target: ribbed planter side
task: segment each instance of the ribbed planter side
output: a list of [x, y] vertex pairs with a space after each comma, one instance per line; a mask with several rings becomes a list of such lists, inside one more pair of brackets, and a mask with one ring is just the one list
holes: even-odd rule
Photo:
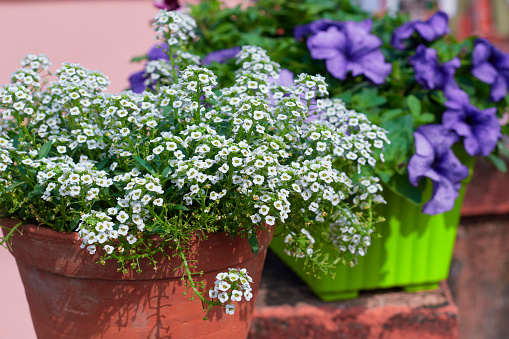
[[[157, 271], [145, 265], [142, 273], [129, 272], [125, 274], [118, 273], [116, 263], [109, 261], [104, 265], [98, 264], [98, 255], [92, 256], [80, 247], [76, 234], [57, 232], [33, 225], [25, 225], [22, 235], [16, 232], [11, 245], [25, 289], [36, 333], [39, 339], [82, 338], [247, 338], [256, 300], [235, 302], [237, 309], [234, 315], [226, 315], [224, 308], [217, 307], [210, 311], [207, 320], [202, 320], [205, 314], [200, 301], [189, 301], [193, 293], [189, 288], [185, 296], [186, 287], [181, 279], [183, 273], [179, 259], [160, 258]], [[239, 237], [233, 238], [225, 234], [209, 234], [208, 239], [192, 245], [190, 258], [196, 260], [194, 272], [204, 271], [204, 276], [195, 275], [196, 281], [204, 280], [207, 288], [213, 288], [216, 274], [231, 268], [246, 268], [253, 279], [253, 293], [256, 298], [268, 244], [272, 237], [272, 232], [258, 232], [260, 249], [258, 255], [253, 254], [247, 240]], [[18, 221], [11, 219], [2, 219], [2, 226], [13, 227]], [[3, 229], [4, 236], [8, 230]]]
[[[382, 237], [372, 240], [372, 244], [368, 249], [366, 256], [358, 258], [358, 265], [352, 268], [348, 266], [339, 266], [335, 271], [335, 279], [331, 279], [329, 275], [322, 274], [314, 275], [305, 273], [301, 262], [283, 253], [283, 237], [275, 237], [270, 247], [301, 279], [309, 285], [315, 294], [325, 301], [329, 301], [356, 298], [359, 291], [364, 290], [395, 287], [402, 287], [408, 291], [415, 291], [437, 288], [439, 282], [448, 276], [461, 208], [465, 192], [464, 184], [453, 209], [449, 212], [433, 216], [426, 215], [421, 212], [421, 206], [414, 205], [386, 188], [383, 194], [388, 204], [379, 206], [377, 210], [378, 214], [385, 217], [386, 221], [377, 225], [377, 232]], [[425, 195], [430, 196], [430, 184]], [[327, 251], [326, 247], [321, 250]]]

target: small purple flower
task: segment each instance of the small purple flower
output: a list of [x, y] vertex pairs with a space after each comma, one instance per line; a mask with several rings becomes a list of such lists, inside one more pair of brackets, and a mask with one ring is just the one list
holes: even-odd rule
[[167, 53], [168, 49], [169, 51], [169, 46], [165, 43], [159, 43], [154, 45], [153, 45], [147, 54], [148, 60], [154, 60], [163, 59], [169, 61], [169, 57]]
[[130, 88], [133, 92], [138, 93], [142, 93], [145, 89], [146, 87], [144, 81], [145, 81], [144, 74], [145, 73], [143, 70], [134, 73], [129, 76], [130, 86]]
[[307, 45], [313, 59], [325, 59], [326, 67], [329, 72], [336, 78], [343, 80], [347, 77], [347, 73], [351, 71], [354, 77], [362, 74], [372, 81], [376, 84], [380, 84], [384, 83], [386, 78], [392, 71], [392, 65], [385, 62], [385, 58], [380, 49], [382, 42], [379, 38], [371, 34], [372, 20], [370, 19], [361, 22], [345, 21], [341, 30], [335, 26], [331, 26], [325, 31], [318, 32], [312, 36], [307, 41]]
[[509, 87], [509, 54], [503, 53], [493, 45], [486, 39], [481, 38], [475, 41], [472, 58], [473, 67], [471, 73], [477, 78], [482, 81], [491, 85], [490, 95], [490, 99], [496, 103], [505, 97]]
[[202, 63], [205, 66], [212, 64], [214, 61], [219, 63], [223, 63], [230, 59], [234, 58], [239, 53], [241, 49], [239, 46], [235, 46], [235, 47], [227, 49], [223, 49], [214, 51], [208, 54], [203, 58]]
[[164, 9], [168, 11], [171, 11], [176, 10], [180, 8], [180, 5], [178, 0], [155, 0], [153, 3], [154, 6], [160, 9]]
[[482, 110], [471, 104], [467, 94], [459, 89], [454, 89], [446, 92], [446, 97], [449, 101], [444, 104], [449, 109], [444, 112], [442, 119], [442, 125], [446, 128], [453, 130], [460, 136], [464, 137], [464, 146], [467, 153], [472, 156], [479, 155], [487, 156], [492, 152], [501, 136], [501, 127], [496, 115], [496, 109], [495, 107]]
[[468, 167], [463, 165], [454, 154], [450, 147], [460, 139], [455, 132], [447, 129], [441, 125], [433, 124], [427, 124], [419, 127], [414, 133], [416, 152], [411, 158], [408, 164], [409, 181], [412, 185], [417, 186], [420, 179], [424, 177], [431, 179], [433, 186], [432, 198], [423, 206], [422, 212], [426, 214], [433, 215], [447, 212], [453, 208], [455, 200], [459, 195], [462, 180], [468, 177], [469, 173]]
[[461, 66], [460, 59], [456, 57], [445, 63], [439, 64], [437, 55], [437, 51], [431, 48], [427, 48], [423, 45], [418, 45], [415, 55], [409, 58], [409, 62], [414, 68], [416, 81], [426, 89], [434, 89], [445, 90], [449, 88], [457, 88], [458, 86], [454, 78], [455, 70]]
[[308, 24], [295, 26], [294, 31], [294, 36], [296, 40], [299, 40], [305, 36], [311, 34], [315, 34], [322, 31], [326, 31], [330, 27], [335, 27], [341, 30], [343, 26], [343, 22], [335, 21], [327, 18], [323, 18], [312, 22]]
[[418, 20], [408, 22], [395, 29], [391, 37], [391, 45], [395, 48], [401, 50], [407, 49], [406, 48], [404, 41], [411, 37], [416, 32], [425, 40], [429, 42], [435, 41], [444, 35], [449, 33], [451, 31], [448, 27], [448, 17], [446, 13], [439, 11], [432, 16], [425, 22]]

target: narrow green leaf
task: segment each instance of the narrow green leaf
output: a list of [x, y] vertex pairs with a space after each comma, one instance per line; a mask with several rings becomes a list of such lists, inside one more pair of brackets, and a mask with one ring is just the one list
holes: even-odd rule
[[16, 148], [18, 147], [19, 143], [19, 137], [21, 136], [17, 135], [13, 138], [13, 147]]
[[185, 206], [179, 204], [175, 204], [173, 207], [173, 209], [181, 210], [185, 211], [189, 211], [189, 209]]
[[155, 174], [155, 172], [154, 170], [149, 163], [145, 160], [139, 157], [135, 156], [133, 156], [134, 159], [147, 170], [152, 174]]
[[490, 154], [489, 156], [488, 154], [488, 159], [493, 163], [498, 170], [504, 173], [508, 172], [507, 171], [507, 166], [505, 162], [499, 157], [492, 154]]
[[50, 151], [53, 144], [53, 141], [48, 141], [42, 146], [40, 150], [37, 158], [40, 159], [41, 159], [47, 156], [49, 152]]
[[164, 176], [165, 178], [171, 169], [171, 167], [170, 166], [166, 167], [163, 171], [162, 174], [163, 178]]
[[101, 161], [97, 166], [97, 170], [101, 170], [107, 163], [109, 160], [109, 158], [107, 157]]
[[498, 144], [499, 152], [503, 154], [505, 157], [509, 157], [509, 152], [505, 145], [503, 141], [499, 141]]
[[259, 248], [259, 246], [256, 233], [254, 232], [253, 232], [249, 234], [247, 238], [252, 251], [254, 254], [258, 254]]

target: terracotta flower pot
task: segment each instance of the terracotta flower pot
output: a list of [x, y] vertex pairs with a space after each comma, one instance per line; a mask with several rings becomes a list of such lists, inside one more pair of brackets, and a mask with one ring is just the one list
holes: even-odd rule
[[[237, 309], [234, 315], [227, 315], [224, 308], [216, 307], [209, 312], [208, 320], [203, 320], [204, 314], [200, 300], [190, 301], [191, 291], [186, 295], [181, 294], [187, 289], [181, 279], [183, 272], [180, 267], [180, 260], [163, 258], [159, 262], [157, 271], [148, 266], [142, 267], [143, 273], [130, 272], [123, 274], [117, 271], [117, 264], [110, 260], [104, 265], [98, 264], [98, 255], [93, 256], [81, 248], [76, 234], [56, 232], [49, 229], [32, 225], [25, 225], [21, 234], [15, 232], [11, 245], [25, 289], [36, 333], [39, 339], [82, 338], [246, 338], [248, 333], [256, 300], [235, 302]], [[272, 232], [258, 232], [259, 249], [258, 255], [253, 254], [246, 239], [222, 234], [210, 234], [206, 240], [193, 244], [191, 258], [196, 260], [196, 271], [204, 271], [204, 276], [195, 278], [204, 280], [207, 288], [213, 288], [216, 274], [229, 268], [246, 268], [253, 279], [253, 293], [256, 298], [268, 244], [272, 237]], [[4, 227], [11, 228], [19, 221], [4, 218], [1, 223]], [[9, 231], [3, 227], [4, 236]]]

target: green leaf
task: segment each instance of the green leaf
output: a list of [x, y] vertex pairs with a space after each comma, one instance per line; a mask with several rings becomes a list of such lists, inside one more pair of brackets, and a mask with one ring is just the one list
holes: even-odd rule
[[162, 174], [163, 178], [164, 176], [165, 178], [171, 169], [171, 167], [170, 166], [166, 167], [163, 171]]
[[421, 114], [422, 106], [421, 108], [421, 103], [418, 98], [413, 95], [409, 95], [406, 100], [407, 102], [407, 104], [413, 117], [416, 118]]
[[503, 141], [499, 141], [498, 144], [498, 148], [500, 153], [502, 153], [505, 157], [509, 157], [509, 152], [505, 145]]
[[149, 163], [145, 160], [139, 157], [135, 156], [133, 156], [134, 159], [148, 171], [152, 174], [156, 175], [154, 170]]
[[507, 166], [505, 162], [499, 157], [492, 154], [490, 154], [489, 156], [488, 154], [488, 159], [493, 163], [498, 170], [504, 173], [508, 172], [507, 171]]
[[18, 133], [13, 139], [13, 147], [16, 148], [18, 147], [19, 143], [19, 137], [20, 137]]
[[176, 204], [172, 206], [172, 209], [187, 211], [189, 211], [189, 209], [185, 206], [178, 204]]
[[101, 161], [97, 166], [97, 170], [101, 170], [107, 163], [109, 160], [109, 158], [107, 157]]
[[42, 146], [39, 152], [37, 159], [41, 159], [47, 156], [49, 152], [50, 151], [53, 144], [53, 141], [48, 141]]
[[27, 198], [30, 198], [35, 196], [38, 195], [42, 194], [45, 189], [45, 187], [41, 185], [37, 184], [32, 192], [28, 193]]
[[70, 228], [71, 230], [75, 230], [80, 220], [80, 217], [78, 217], [76, 218], [72, 220], [71, 220], [70, 224]]
[[423, 180], [419, 185], [419, 187], [415, 187], [410, 184], [407, 173], [403, 174], [394, 174], [391, 178], [386, 184], [391, 190], [399, 195], [404, 197], [413, 203], [417, 205], [421, 204], [422, 198], [422, 194], [424, 187]]
[[147, 55], [141, 55], [143, 56], [138, 56], [134, 57], [129, 61], [131, 62], [139, 62], [145, 60], [149, 59], [148, 58]]
[[421, 123], [423, 123], [428, 124], [433, 122], [434, 120], [435, 122], [435, 115], [431, 113], [423, 113], [416, 119]]
[[249, 234], [247, 238], [252, 251], [254, 254], [258, 254], [259, 248], [259, 246], [256, 233], [254, 232], [253, 232]]

